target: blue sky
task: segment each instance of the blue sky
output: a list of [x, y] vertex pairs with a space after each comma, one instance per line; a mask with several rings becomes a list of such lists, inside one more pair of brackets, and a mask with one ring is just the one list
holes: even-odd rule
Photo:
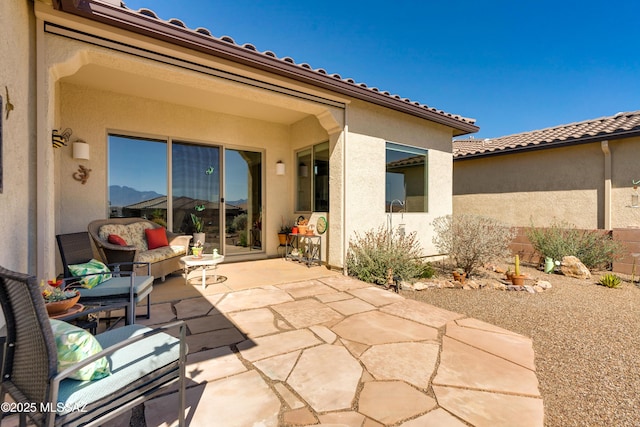
[[435, 1], [431, 0], [386, 2], [376, 1], [316, 2], [296, 0], [192, 0], [185, 2], [170, 0], [125, 0], [127, 7], [135, 10], [144, 7], [155, 11], [161, 19], [180, 18], [189, 28], [206, 27], [215, 36], [229, 35], [239, 44], [251, 43], [260, 51], [272, 50], [279, 58], [289, 56], [297, 62], [310, 65], [448, 112], [476, 119], [481, 129], [476, 138], [496, 137], [640, 109], [640, 28], [638, 24], [640, 2], [633, 0], [620, 2], [557, 0], [522, 1], [486, 0]]

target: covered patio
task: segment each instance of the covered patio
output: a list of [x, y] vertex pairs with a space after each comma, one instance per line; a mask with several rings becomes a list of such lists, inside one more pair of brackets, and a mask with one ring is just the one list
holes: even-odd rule
[[[218, 272], [227, 278], [224, 282], [202, 289], [196, 277], [188, 286], [181, 275], [177, 274], [154, 286], [151, 320], [143, 322], [154, 325], [182, 319], [188, 324], [187, 419], [190, 425], [248, 426], [333, 425], [358, 426], [398, 425], [407, 426], [542, 426], [544, 413], [535, 370], [532, 343], [528, 338], [465, 316], [412, 300], [322, 267], [308, 267], [278, 258], [251, 262], [220, 264]], [[148, 426], [175, 425], [176, 392], [146, 402], [143, 413], [134, 414]]]

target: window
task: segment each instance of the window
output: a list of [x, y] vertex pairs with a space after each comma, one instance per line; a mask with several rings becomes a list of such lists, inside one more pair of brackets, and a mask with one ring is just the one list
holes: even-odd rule
[[386, 143], [386, 212], [391, 212], [392, 203], [394, 213], [404, 208], [404, 212], [428, 212], [427, 185], [427, 150], [393, 143]]
[[109, 164], [108, 173], [109, 189], [108, 187], [110, 217], [143, 217], [155, 220], [162, 225], [166, 225], [167, 215], [167, 146], [166, 141], [128, 137], [116, 135], [109, 135]]
[[327, 212], [329, 209], [329, 142], [323, 142], [312, 147], [298, 152], [296, 156], [297, 172], [297, 190], [296, 211], [306, 211]]

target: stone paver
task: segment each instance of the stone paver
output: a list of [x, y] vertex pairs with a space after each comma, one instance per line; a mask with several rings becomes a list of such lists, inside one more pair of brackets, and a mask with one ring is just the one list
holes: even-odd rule
[[[174, 306], [176, 310], [178, 319], [185, 319], [208, 315], [214, 308], [214, 303], [210, 300], [204, 297], [196, 298], [183, 300], [175, 304]], [[219, 296], [214, 300], [218, 300], [223, 296]]]
[[412, 417], [432, 409], [437, 405], [436, 401], [432, 398], [410, 386], [403, 382], [397, 381], [392, 381], [388, 382], [370, 382], [365, 384], [361, 393], [358, 407], [360, 412], [384, 424], [393, 424]]
[[255, 362], [254, 365], [255, 366], [272, 380], [285, 381], [291, 372], [301, 353], [301, 350], [275, 356]]
[[[304, 275], [289, 282], [274, 282], [261, 286], [261, 280], [253, 280], [253, 287], [248, 284], [246, 266], [241, 266], [242, 280], [234, 282], [230, 275], [224, 293], [160, 304], [152, 309], [153, 323], [185, 318], [188, 325], [187, 397], [189, 425], [254, 426], [268, 427], [306, 425], [377, 427], [396, 425], [407, 427], [516, 426], [543, 427], [544, 409], [535, 372], [533, 346], [530, 339], [495, 326], [401, 296], [351, 278], [329, 273], [320, 267], [300, 267]], [[144, 404], [147, 427], [176, 426], [177, 393], [174, 385], [168, 393]], [[314, 268], [321, 276], [313, 278]]]
[[518, 364], [531, 370], [535, 370], [532, 340], [527, 337], [480, 330], [466, 327], [461, 327], [453, 322], [447, 325], [446, 331], [446, 335], [459, 341]]
[[514, 426], [523, 427], [539, 427], [543, 425], [544, 413], [542, 400], [537, 398], [500, 394], [483, 391], [462, 389], [450, 387], [441, 387], [433, 385], [433, 388], [438, 402], [443, 408], [476, 427], [510, 427]]
[[207, 349], [212, 349], [238, 343], [245, 341], [245, 337], [235, 328], [230, 328], [197, 334], [187, 335], [186, 340], [190, 354], [198, 352]]
[[185, 321], [191, 334], [196, 334], [223, 329], [230, 329], [235, 328], [235, 325], [225, 316], [219, 313], [217, 313], [192, 319]]
[[305, 299], [276, 305], [272, 307], [290, 323], [297, 328], [303, 328], [324, 323], [341, 320], [343, 316], [326, 305], [313, 299]]
[[395, 343], [373, 346], [361, 355], [360, 359], [370, 373], [378, 380], [402, 380], [419, 388], [427, 388], [438, 358], [440, 346], [436, 343]]
[[401, 296], [378, 287], [368, 286], [370, 287], [349, 290], [349, 293], [377, 307], [378, 307], [406, 300]]
[[383, 344], [387, 343], [432, 340], [436, 340], [438, 336], [437, 329], [421, 324], [378, 311], [372, 311], [354, 315], [349, 317], [335, 325], [331, 329], [342, 338], [364, 344]]
[[368, 303], [357, 298], [353, 298], [349, 299], [339, 301], [330, 302], [326, 305], [346, 316], [359, 313], [376, 309], [376, 307]]
[[454, 386], [499, 392], [523, 394], [533, 396], [539, 396], [538, 381], [533, 371], [445, 336], [443, 340], [440, 362], [433, 384]]
[[400, 427], [466, 427], [467, 425], [446, 411], [440, 408], [435, 409], [426, 414], [401, 424]]
[[464, 317], [463, 315], [446, 310], [414, 300], [404, 300], [381, 308], [381, 311], [437, 328], [444, 326], [447, 322]]
[[303, 329], [301, 330], [295, 330], [253, 339], [241, 342], [237, 347], [243, 357], [249, 361], [253, 362], [270, 357], [317, 345], [322, 342], [314, 336], [309, 330]]
[[297, 364], [287, 382], [302, 398], [306, 400], [313, 409], [319, 412], [342, 410], [350, 408], [354, 399], [362, 371], [360, 364], [354, 359], [344, 347], [324, 344], [310, 349], [304, 350]]
[[231, 313], [228, 316], [238, 327], [243, 333], [250, 337], [257, 337], [274, 333], [279, 332], [279, 328], [276, 325], [274, 314], [272, 311], [266, 308], [257, 309]]
[[297, 299], [314, 296], [337, 293], [335, 289], [328, 286], [317, 280], [292, 283], [276, 286], [279, 288], [289, 293], [293, 298]]
[[293, 301], [293, 298], [286, 292], [273, 286], [269, 286], [262, 288], [257, 288], [234, 292], [226, 294], [216, 306], [218, 310], [224, 313], [243, 310], [253, 309], [286, 302]]

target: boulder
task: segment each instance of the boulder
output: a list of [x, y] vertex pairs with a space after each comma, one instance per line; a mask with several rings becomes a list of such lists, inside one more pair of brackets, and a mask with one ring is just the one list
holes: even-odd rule
[[574, 277], [580, 279], [591, 279], [591, 274], [589, 270], [577, 257], [573, 256], [566, 256], [562, 258], [561, 267], [561, 272], [565, 275], [570, 277]]

